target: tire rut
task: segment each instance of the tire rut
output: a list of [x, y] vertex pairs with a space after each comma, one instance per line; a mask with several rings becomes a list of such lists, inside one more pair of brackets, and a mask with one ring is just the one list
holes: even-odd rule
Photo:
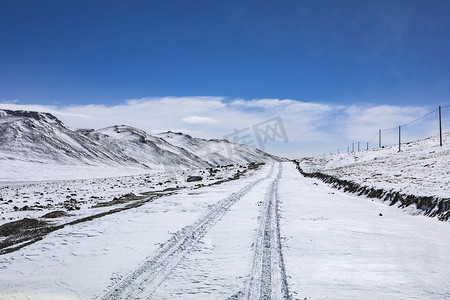
[[126, 277], [109, 291], [102, 299], [144, 299], [151, 298], [152, 294], [182, 259], [219, 220], [225, 215], [232, 205], [238, 201], [249, 192], [260, 182], [270, 177], [274, 170], [274, 164], [266, 178], [258, 179], [247, 185], [240, 190], [223, 199], [211, 206], [210, 210], [191, 225], [183, 228], [177, 232], [148, 260]]
[[271, 184], [265, 198], [264, 204], [260, 218], [257, 239], [255, 245], [255, 253], [250, 278], [247, 284], [246, 289], [242, 296], [243, 299], [291, 299], [288, 288], [283, 255], [282, 250], [278, 208], [279, 204], [278, 188], [278, 184], [282, 171], [282, 166], [280, 163], [277, 176]]

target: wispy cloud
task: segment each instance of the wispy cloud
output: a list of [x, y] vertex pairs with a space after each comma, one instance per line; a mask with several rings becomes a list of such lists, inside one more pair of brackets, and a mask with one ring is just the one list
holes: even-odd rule
[[17, 103], [20, 101], [16, 99], [8, 100], [2, 100], [4, 99], [0, 100], [0, 103], [6, 104], [11, 103]]
[[[390, 128], [409, 122], [433, 109], [426, 106], [402, 106], [362, 104], [356, 105], [341, 105], [313, 102], [307, 102], [290, 99], [228, 99], [224, 97], [163, 97], [161, 98], [144, 98], [127, 100], [118, 105], [110, 106], [92, 104], [88, 105], [65, 106], [23, 105], [19, 102], [13, 103], [1, 102], [0, 108], [16, 110], [32, 110], [52, 113], [62, 120], [67, 126], [74, 128], [101, 128], [118, 124], [125, 124], [142, 129], [151, 134], [169, 130], [180, 131], [204, 138], [222, 138], [237, 130], [245, 129], [279, 115], [289, 137], [289, 143], [275, 142], [266, 145], [266, 151], [291, 158], [322, 153], [334, 149], [346, 147], [354, 141], [366, 142], [381, 128]], [[425, 119], [418, 122], [415, 130], [410, 131], [410, 138], [419, 138], [433, 132], [436, 120], [433, 115], [431, 119]]]
[[220, 122], [216, 120], [208, 117], [194, 116], [188, 116], [190, 117], [183, 118], [182, 121], [189, 124], [213, 124], [218, 123]]

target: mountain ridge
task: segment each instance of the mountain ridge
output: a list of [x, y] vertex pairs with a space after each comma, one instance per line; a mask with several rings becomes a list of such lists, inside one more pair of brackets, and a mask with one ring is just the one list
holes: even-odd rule
[[26, 162], [51, 163], [70, 165], [92, 165], [125, 166], [152, 169], [160, 169], [167, 166], [175, 166], [203, 168], [219, 165], [238, 164], [253, 162], [280, 161], [286, 160], [245, 145], [234, 144], [226, 140], [213, 139], [209, 140], [197, 138], [182, 133], [166, 132], [155, 135], [151, 135], [142, 130], [126, 125], [115, 125], [100, 129], [84, 129], [72, 130], [51, 113], [30, 111], [17, 111], [0, 109], [0, 160], [13, 160]]

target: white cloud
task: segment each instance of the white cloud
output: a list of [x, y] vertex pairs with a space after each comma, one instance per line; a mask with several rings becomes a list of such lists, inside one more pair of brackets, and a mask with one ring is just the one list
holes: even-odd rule
[[[340, 105], [315, 102], [306, 102], [290, 99], [255, 99], [251, 100], [235, 99], [227, 99], [223, 97], [163, 97], [161, 98], [146, 98], [125, 100], [123, 104], [108, 106], [95, 104], [68, 106], [24, 105], [18, 103], [0, 103], [0, 108], [16, 110], [33, 110], [52, 113], [62, 120], [67, 126], [74, 128], [92, 128], [97, 129], [118, 124], [124, 124], [136, 127], [153, 134], [167, 130], [184, 132], [201, 138], [221, 138], [232, 133], [236, 130], [246, 130], [247, 134], [254, 135], [251, 126], [280, 115], [289, 139], [288, 145], [281, 141], [266, 144], [266, 150], [275, 154], [292, 158], [332, 151], [338, 148], [345, 149], [353, 142], [366, 142], [381, 128], [394, 127], [411, 121], [430, 111], [430, 107], [359, 104], [361, 105]], [[410, 125], [405, 129], [405, 135], [410, 134], [409, 138], [420, 138], [434, 130], [436, 120], [432, 115], [430, 118]], [[418, 130], [407, 132], [416, 124]]]
[[4, 104], [11, 103], [17, 103], [20, 101], [17, 99], [11, 99], [13, 100], [9, 99], [5, 99], [7, 100], [0, 100], [1, 103], [6, 103]]
[[[343, 133], [351, 139], [365, 142], [372, 137], [377, 134], [378, 130], [382, 128], [382, 136], [385, 132], [386, 143], [396, 143], [398, 139], [398, 126], [406, 124], [430, 112], [433, 108], [428, 107], [408, 106], [382, 105], [375, 106], [353, 105], [348, 107], [345, 111], [347, 119], [343, 121], [342, 128], [344, 128]], [[433, 116], [429, 118], [424, 119], [417, 123], [408, 125], [404, 129], [404, 133], [408, 133], [411, 139], [416, 138], [423, 138], [428, 130], [430, 125], [429, 122]], [[409, 130], [416, 125], [420, 125], [420, 129], [415, 128], [414, 131]], [[432, 118], [432, 121], [436, 122], [438, 121]], [[370, 132], [371, 136], [367, 137]]]
[[208, 117], [195, 116], [190, 116], [182, 119], [183, 122], [190, 124], [209, 124], [220, 123], [216, 120]]

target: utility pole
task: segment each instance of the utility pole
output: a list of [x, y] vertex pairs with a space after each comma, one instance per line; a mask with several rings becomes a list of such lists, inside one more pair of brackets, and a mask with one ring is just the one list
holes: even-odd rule
[[442, 139], [442, 132], [441, 117], [441, 106], [439, 106], [439, 124], [440, 140], [440, 146], [442, 147], [443, 144]]
[[352, 154], [354, 151], [354, 143], [352, 143]]
[[369, 150], [369, 142], [367, 142], [367, 149], [365, 150]]
[[360, 150], [360, 142], [358, 142], [358, 153]]
[[401, 149], [401, 126], [399, 126], [399, 150], [398, 150], [400, 153]]
[[383, 147], [382, 146], [381, 133], [381, 129], [379, 129], [379, 148]]
[[340, 154], [339, 149], [337, 150], [337, 154]]
[[351, 147], [347, 147], [347, 153], [350, 153], [349, 148]]

